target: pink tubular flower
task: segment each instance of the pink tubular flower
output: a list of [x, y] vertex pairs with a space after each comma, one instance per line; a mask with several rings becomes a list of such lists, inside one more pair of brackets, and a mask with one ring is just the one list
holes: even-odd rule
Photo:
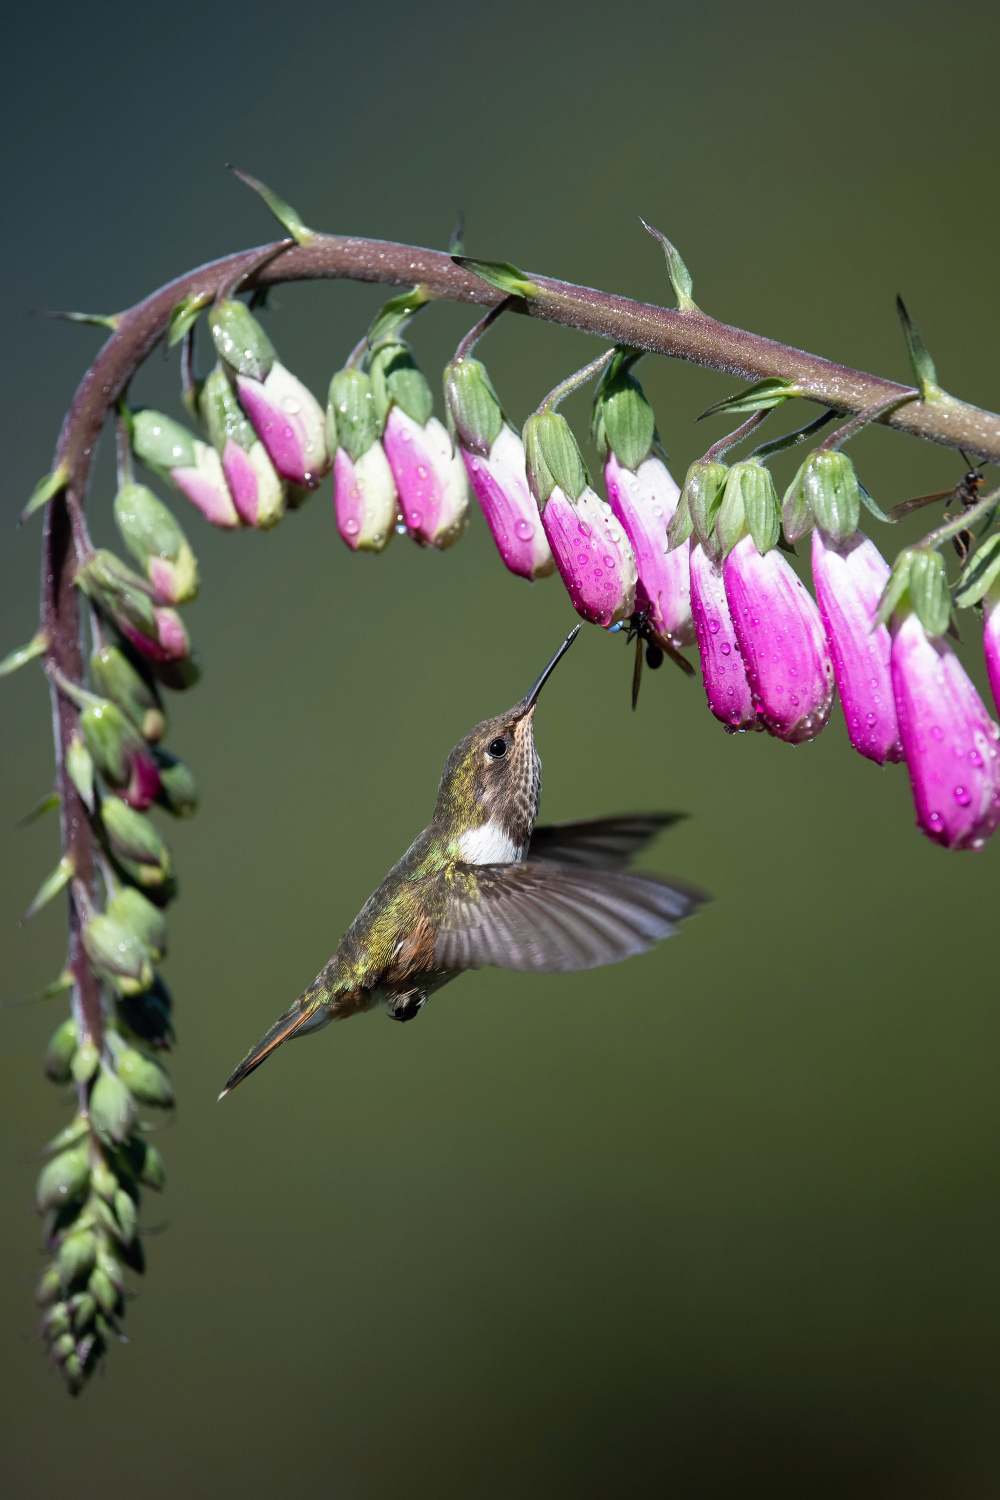
[[305, 489], [315, 489], [332, 466], [326, 440], [325, 414], [312, 393], [276, 359], [263, 380], [239, 373], [236, 381], [239, 400], [280, 477]]
[[343, 541], [353, 550], [382, 551], [392, 536], [397, 514], [397, 495], [395, 482], [381, 442], [377, 440], [355, 460], [342, 445], [337, 447], [334, 460], [334, 504], [338, 531]]
[[1000, 732], [951, 647], [943, 637], [929, 638], [915, 611], [893, 619], [891, 657], [892, 678], [901, 738], [911, 781], [919, 828], [931, 839], [951, 849], [980, 849], [1000, 821], [1000, 760], [996, 751]]
[[164, 607], [154, 607], [153, 614], [157, 636], [153, 639], [126, 618], [116, 617], [118, 627], [134, 648], [151, 661], [161, 663], [183, 660], [190, 655], [190, 642], [182, 620], [175, 610]]
[[832, 704], [834, 685], [833, 667], [818, 607], [777, 547], [761, 555], [749, 534], [736, 543], [724, 562], [723, 572], [727, 601], [759, 717], [770, 734], [794, 744], [812, 739], [826, 726]]
[[460, 538], [468, 520], [468, 482], [462, 458], [454, 451], [450, 436], [442, 424], [432, 415], [423, 426], [394, 403], [389, 412], [384, 433], [384, 448], [397, 488], [404, 522], [411, 537], [421, 545], [444, 550]]
[[131, 760], [131, 775], [126, 787], [118, 789], [118, 794], [130, 806], [139, 811], [144, 811], [152, 805], [160, 791], [161, 781], [159, 769], [151, 754], [143, 750], [135, 753]]
[[227, 438], [222, 454], [222, 467], [238, 516], [236, 524], [240, 521], [262, 530], [272, 528], [283, 517], [285, 505], [284, 486], [279, 478], [263, 444], [259, 441], [253, 443], [247, 451], [234, 438]]
[[607, 628], [629, 618], [633, 612], [637, 572], [630, 544], [620, 529], [610, 507], [587, 486], [574, 501], [560, 487], [555, 487], [544, 505], [542, 523], [557, 566], [575, 609], [584, 619]]
[[527, 483], [524, 446], [520, 436], [504, 423], [486, 456], [481, 456], [462, 446], [461, 453], [470, 482], [504, 563], [511, 572], [530, 580], [552, 574], [556, 567], [538, 510]]
[[858, 752], [880, 764], [903, 760], [892, 684], [889, 633], [884, 624], [873, 627], [881, 595], [891, 570], [873, 542], [859, 530], [843, 543], [836, 542], [818, 526], [813, 529], [812, 550], [813, 577], [819, 608], [828, 642], [851, 743]]
[[621, 464], [614, 451], [610, 448], [604, 472], [610, 504], [632, 545], [638, 572], [635, 600], [636, 610], [648, 609], [651, 627], [677, 647], [688, 645], [696, 638], [691, 607], [689, 543], [668, 551], [667, 529], [678, 503], [679, 489], [662, 460], [653, 453], [646, 457], [634, 471]]
[[729, 611], [721, 566], [711, 561], [699, 544], [690, 547], [690, 598], [699, 649], [704, 684], [710, 710], [723, 724], [729, 733], [764, 728], [757, 717], [747, 676]]
[[995, 706], [1000, 710], [1000, 606], [1000, 583], [994, 583], [983, 598], [983, 637], [984, 651], [989, 682]]

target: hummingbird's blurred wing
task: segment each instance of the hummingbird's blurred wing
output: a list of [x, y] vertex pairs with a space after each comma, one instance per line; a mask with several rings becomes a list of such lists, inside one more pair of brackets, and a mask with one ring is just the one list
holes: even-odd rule
[[595, 868], [623, 868], [664, 829], [687, 817], [683, 812], [653, 812], [535, 827], [531, 835], [526, 857]]
[[492, 965], [518, 971], [557, 972], [579, 970], [616, 962], [646, 950], [675, 932], [677, 922], [688, 916], [707, 898], [695, 890], [663, 877], [529, 859], [519, 863], [500, 865], [457, 864], [445, 886], [444, 909], [436, 921], [435, 964], [452, 971]]

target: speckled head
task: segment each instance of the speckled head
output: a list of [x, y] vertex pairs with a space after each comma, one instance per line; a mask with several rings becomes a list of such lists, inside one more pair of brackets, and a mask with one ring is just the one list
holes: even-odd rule
[[434, 817], [435, 824], [450, 841], [458, 842], [461, 857], [469, 863], [512, 863], [522, 857], [538, 813], [541, 791], [541, 767], [533, 739], [533, 718], [538, 696], [549, 675], [575, 639], [579, 626], [569, 635], [526, 696], [506, 713], [480, 723], [455, 746], [444, 767]]

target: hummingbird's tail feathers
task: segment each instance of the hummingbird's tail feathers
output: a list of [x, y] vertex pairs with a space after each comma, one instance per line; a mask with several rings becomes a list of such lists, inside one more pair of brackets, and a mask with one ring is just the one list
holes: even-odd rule
[[322, 997], [317, 997], [307, 991], [305, 996], [299, 998], [273, 1025], [233, 1072], [219, 1096], [219, 1101], [223, 1098], [265, 1061], [270, 1054], [284, 1041], [312, 1030], [325, 1023], [328, 1018], [323, 1010]]
[[662, 877], [604, 868], [590, 868], [529, 858], [518, 864], [484, 866], [456, 865], [435, 937], [435, 962], [445, 969], [468, 969], [491, 965], [518, 971], [569, 972], [617, 962], [650, 948], [676, 931], [676, 924], [694, 912], [708, 897], [680, 882]]
[[531, 834], [526, 857], [593, 868], [622, 869], [665, 829], [687, 818], [686, 812], [661, 812], [625, 815], [536, 827]]

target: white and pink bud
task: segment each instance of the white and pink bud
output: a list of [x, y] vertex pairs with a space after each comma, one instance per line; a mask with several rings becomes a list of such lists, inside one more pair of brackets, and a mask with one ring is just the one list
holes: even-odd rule
[[749, 682], [728, 605], [721, 563], [710, 558], [699, 543], [692, 541], [689, 554], [690, 597], [705, 690], [710, 710], [730, 733], [763, 729], [763, 724], [758, 719]]
[[454, 431], [471, 485], [505, 566], [512, 572], [531, 581], [554, 572], [556, 565], [546, 538], [539, 511], [527, 484], [524, 443], [508, 424], [484, 365], [478, 360], [466, 357], [456, 358], [445, 370], [445, 393], [449, 422]]
[[687, 541], [671, 551], [666, 533], [677, 507], [680, 491], [662, 460], [650, 452], [634, 470], [623, 465], [610, 448], [604, 472], [609, 501], [631, 544], [635, 557], [638, 575], [635, 599], [636, 610], [648, 610], [650, 626], [677, 647], [688, 645], [696, 638], [691, 606], [690, 547]]
[[838, 542], [817, 525], [812, 536], [812, 570], [819, 610], [826, 633], [851, 744], [861, 754], [881, 764], [903, 760], [893, 691], [890, 659], [891, 643], [887, 626], [876, 623], [879, 601], [890, 575], [890, 568], [873, 542], [858, 529], [844, 542]]
[[219, 456], [212, 447], [196, 438], [184, 426], [159, 412], [143, 409], [132, 414], [132, 442], [135, 453], [149, 468], [171, 482], [213, 525], [226, 529], [239, 527], [240, 520]]
[[893, 616], [891, 658], [892, 679], [901, 739], [910, 777], [919, 828], [931, 839], [950, 849], [980, 849], [1000, 821], [1000, 760], [997, 746], [1000, 732], [946, 638], [930, 636], [915, 610], [904, 607]]
[[758, 717], [770, 733], [790, 743], [800, 743], [816, 737], [827, 724], [834, 694], [834, 672], [823, 624], [815, 602], [776, 546], [761, 555], [752, 536], [747, 534], [731, 549], [722, 567], [726, 596]]
[[396, 484], [378, 433], [378, 424], [370, 376], [356, 366], [349, 365], [332, 377], [330, 385], [326, 419], [328, 447], [334, 454], [334, 505], [338, 531], [344, 543], [353, 550], [381, 552], [393, 537], [398, 511]]
[[219, 363], [204, 382], [200, 397], [200, 413], [218, 456], [236, 511], [235, 525], [242, 523], [262, 530], [271, 528], [280, 521], [284, 513], [286, 500], [284, 483], [279, 477], [263, 444], [257, 436], [238, 401], [225, 368]]
[[397, 405], [393, 403], [386, 419], [383, 441], [386, 456], [396, 485], [403, 522], [410, 536], [421, 545], [443, 550], [454, 544], [464, 532], [468, 519], [468, 481], [464, 464], [444, 426], [432, 415], [422, 424]]
[[983, 646], [989, 682], [995, 705], [1000, 712], [1000, 583], [994, 582], [983, 597]]

